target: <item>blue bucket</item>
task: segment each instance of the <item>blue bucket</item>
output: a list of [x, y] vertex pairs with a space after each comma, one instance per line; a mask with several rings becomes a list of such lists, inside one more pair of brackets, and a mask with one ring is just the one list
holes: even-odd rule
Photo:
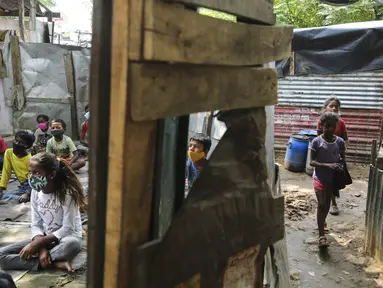
[[284, 167], [288, 170], [294, 172], [302, 172], [305, 170], [306, 164], [307, 153], [310, 139], [309, 136], [297, 134], [292, 134], [287, 144], [286, 152], [285, 156]]

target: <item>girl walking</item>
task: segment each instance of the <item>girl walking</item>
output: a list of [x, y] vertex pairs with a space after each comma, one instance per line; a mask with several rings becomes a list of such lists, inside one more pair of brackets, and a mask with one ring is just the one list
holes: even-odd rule
[[[340, 111], [341, 104], [340, 100], [336, 97], [329, 97], [324, 103], [324, 111], [327, 112], [332, 112], [338, 115], [339, 115]], [[347, 149], [348, 139], [346, 123], [339, 116], [339, 120], [337, 124], [336, 128], [334, 132], [335, 135], [342, 138], [345, 142], [345, 145]], [[337, 197], [339, 197], [339, 192], [336, 192], [332, 197], [332, 205], [331, 205], [329, 213], [333, 215], [339, 215], [339, 209], [337, 205], [336, 198]], [[318, 120], [317, 127], [318, 135], [322, 134], [324, 132], [321, 128], [320, 120]]]
[[4, 270], [37, 270], [52, 267], [63, 269], [69, 272], [73, 271], [70, 262], [79, 252], [82, 246], [82, 229], [81, 218], [79, 209], [84, 206], [84, 197], [82, 191], [82, 186], [73, 172], [65, 161], [57, 159], [55, 155], [46, 152], [37, 154], [31, 158], [29, 166], [29, 175], [28, 179], [29, 183], [32, 188], [31, 201], [32, 224], [31, 229], [32, 234], [31, 238], [20, 242], [14, 243], [0, 249], [0, 268]]
[[334, 175], [336, 171], [342, 171], [343, 167], [339, 162], [345, 159], [345, 143], [343, 139], [335, 135], [335, 132], [339, 119], [337, 114], [330, 112], [326, 112], [320, 116], [320, 125], [323, 134], [315, 138], [312, 142], [310, 147], [311, 151], [311, 166], [315, 167], [313, 177], [313, 183], [318, 205], [317, 210], [317, 222], [319, 233], [319, 239], [318, 243], [319, 247], [326, 247], [329, 245], [326, 237], [325, 236], [325, 224], [326, 218], [330, 209], [331, 200], [334, 192]]

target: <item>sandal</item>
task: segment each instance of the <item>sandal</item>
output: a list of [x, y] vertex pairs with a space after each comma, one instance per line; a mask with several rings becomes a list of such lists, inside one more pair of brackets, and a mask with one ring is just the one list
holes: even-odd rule
[[327, 238], [325, 236], [321, 236], [318, 241], [318, 244], [319, 248], [327, 248], [329, 245]]
[[336, 206], [332, 205], [330, 208], [329, 214], [330, 213], [332, 215], [339, 215], [339, 208]]

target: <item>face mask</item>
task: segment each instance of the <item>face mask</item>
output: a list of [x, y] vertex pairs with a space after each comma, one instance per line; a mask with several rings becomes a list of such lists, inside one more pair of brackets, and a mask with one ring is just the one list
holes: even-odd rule
[[199, 161], [200, 160], [205, 157], [205, 152], [196, 152], [188, 151], [188, 155], [192, 162], [194, 162], [194, 163]]
[[25, 146], [19, 144], [13, 143], [13, 153], [16, 154], [20, 154], [24, 153], [25, 149], [26, 149]]
[[63, 135], [65, 132], [64, 130], [52, 130], [51, 132], [54, 137], [58, 137]]
[[28, 179], [29, 186], [36, 191], [40, 192], [41, 191], [47, 186], [48, 182], [47, 178], [44, 176], [34, 176], [36, 177], [29, 176]]
[[42, 130], [47, 130], [48, 126], [49, 125], [45, 122], [43, 123], [39, 123], [38, 122], [37, 127]]
[[89, 120], [90, 116], [90, 112], [89, 111], [84, 114], [86, 115], [84, 115], [87, 120]]

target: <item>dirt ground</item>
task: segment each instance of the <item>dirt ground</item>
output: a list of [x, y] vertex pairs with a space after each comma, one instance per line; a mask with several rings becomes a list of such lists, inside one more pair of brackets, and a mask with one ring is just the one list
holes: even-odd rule
[[330, 242], [330, 247], [326, 250], [320, 251], [317, 245], [318, 234], [316, 222], [316, 199], [313, 191], [311, 177], [303, 173], [293, 173], [286, 170], [280, 165], [282, 190], [285, 194], [285, 215], [288, 251], [289, 255], [290, 275], [293, 287], [308, 287], [312, 288], [321, 287], [379, 287], [382, 280], [378, 279], [381, 271], [379, 265], [370, 258], [365, 256], [364, 251], [365, 210], [366, 204], [369, 166], [348, 165], [354, 183], [343, 190], [337, 202], [341, 213], [337, 216], [330, 215], [327, 219], [329, 230], [327, 237]]

